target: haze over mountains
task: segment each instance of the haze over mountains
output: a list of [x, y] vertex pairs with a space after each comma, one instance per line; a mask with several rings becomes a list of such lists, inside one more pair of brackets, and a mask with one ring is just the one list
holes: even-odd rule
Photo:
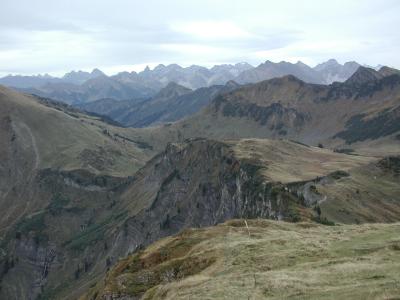
[[177, 84], [172, 82], [162, 89], [155, 95], [148, 99], [117, 100], [113, 99], [103, 99], [87, 103], [80, 104], [76, 106], [86, 111], [95, 113], [105, 115], [125, 126], [136, 127], [143, 127], [172, 122], [185, 118], [196, 113], [209, 104], [218, 94], [234, 90], [241, 86], [234, 81], [230, 81], [226, 84], [200, 88], [193, 91]]
[[0, 79], [0, 84], [17, 88], [23, 91], [65, 102], [70, 104], [74, 104], [108, 98], [119, 100], [124, 100], [154, 96], [158, 91], [172, 81], [187, 88], [194, 89], [216, 85], [223, 85], [232, 80], [242, 84], [253, 83], [273, 78], [291, 74], [306, 82], [322, 84], [329, 84], [335, 81], [343, 81], [352, 75], [360, 65], [354, 62], [349, 62], [342, 65], [335, 60], [331, 60], [312, 68], [300, 62], [294, 64], [286, 62], [275, 63], [268, 61], [256, 67], [244, 63], [217, 65], [209, 69], [204, 67], [194, 65], [184, 68], [176, 64], [166, 65], [159, 65], [152, 70], [147, 67], [144, 71], [138, 73], [134, 72], [122, 72], [112, 76], [107, 76], [96, 68], [91, 72], [75, 71], [65, 74], [61, 79], [49, 76], [7, 76]]

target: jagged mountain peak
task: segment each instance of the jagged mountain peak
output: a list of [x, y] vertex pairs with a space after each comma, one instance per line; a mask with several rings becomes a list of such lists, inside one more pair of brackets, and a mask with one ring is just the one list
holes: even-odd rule
[[96, 78], [102, 76], [106, 76], [103, 72], [96, 68], [91, 71], [93, 72], [88, 72], [80, 70], [76, 71], [74, 70], [66, 74], [61, 78], [65, 81], [69, 83], [78, 84], [82, 84], [88, 80]]
[[319, 75], [322, 79], [324, 84], [330, 84], [334, 82], [342, 82], [349, 78], [357, 69], [360, 65], [355, 62], [347, 62], [343, 65], [339, 63], [334, 59], [329, 59], [329, 60], [318, 65], [313, 68]]
[[252, 68], [254, 67], [250, 64], [246, 62], [240, 62], [235, 64], [236, 67], [241, 67]]
[[256, 67], [242, 72], [235, 80], [242, 84], [262, 81], [291, 74], [297, 77], [306, 82], [315, 83], [323, 83], [323, 81], [318, 73], [310, 67], [303, 63], [302, 62], [294, 63], [283, 61], [275, 63], [268, 60]]
[[183, 69], [181, 68], [183, 67], [178, 64], [170, 64], [165, 67], [172, 70], [176, 70]]
[[170, 64], [168, 65], [160, 64], [156, 66], [153, 71], [157, 72], [164, 71], [173, 71], [182, 69], [182, 67], [180, 65], [176, 64]]
[[309, 66], [301, 61], [298, 61], [296, 64], [296, 65], [305, 67], [309, 67]]
[[94, 68], [91, 73], [92, 76], [105, 76], [105, 75], [102, 71], [97, 68]]
[[345, 65], [350, 66], [356, 66], [354, 65], [360, 66], [360, 64], [355, 61], [351, 61], [344, 63], [344, 66], [347, 66]]
[[332, 58], [327, 61], [325, 62], [328, 64], [336, 64], [334, 65], [339, 64], [337, 60], [333, 58]]
[[196, 71], [210, 71], [205, 67], [201, 66], [193, 64], [194, 65], [192, 65], [186, 68], [189, 70]]
[[165, 69], [167, 67], [163, 64], [161, 64], [157, 65], [154, 69], [154, 71], [157, 71]]
[[336, 59], [330, 59], [327, 61], [319, 64], [314, 67], [314, 70], [319, 71], [321, 71], [325, 69], [326, 68], [338, 67], [342, 66], [342, 65], [338, 63]]
[[358, 85], [371, 81], [379, 80], [380, 79], [384, 76], [377, 71], [371, 68], [360, 66], [354, 74], [347, 80], [346, 79], [346, 84], [354, 84]]

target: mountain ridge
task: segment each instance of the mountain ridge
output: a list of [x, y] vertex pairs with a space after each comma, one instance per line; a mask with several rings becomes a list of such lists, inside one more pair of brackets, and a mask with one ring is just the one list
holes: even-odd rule
[[[31, 297], [76, 299], [96, 283], [119, 258], [138, 251], [156, 240], [188, 228], [214, 225], [233, 218], [267, 218], [293, 222], [304, 221], [331, 225], [338, 222], [348, 224], [399, 221], [400, 203], [395, 200], [399, 192], [399, 141], [400, 75], [386, 70], [378, 74], [361, 68], [350, 81], [328, 85], [306, 83], [292, 75], [241, 86], [230, 80], [226, 87], [216, 86], [193, 91], [172, 82], [154, 99], [137, 99], [138, 106], [165, 103], [172, 108], [207, 99], [208, 105], [196, 114], [174, 123], [144, 128], [124, 128], [107, 123], [100, 116], [91, 116], [65, 104], [0, 87], [0, 134], [6, 146], [1, 149], [0, 181], [1, 207], [6, 217], [2, 218], [0, 232], [4, 233], [0, 242], [0, 297], [27, 299]], [[393, 154], [386, 148], [389, 142], [393, 145]]]
[[254, 67], [247, 63], [228, 64], [216, 65], [210, 68], [194, 65], [187, 67], [182, 67], [176, 64], [166, 65], [160, 64], [153, 69], [147, 68], [140, 72], [122, 72], [108, 77], [98, 69], [94, 69], [92, 73], [81, 71], [73, 71], [66, 74], [61, 78], [30, 76], [7, 76], [0, 79], [0, 83], [27, 92], [69, 103], [77, 103], [88, 102], [105, 98], [114, 98], [118, 100], [126, 100], [134, 98], [149, 97], [153, 96], [170, 82], [175, 82], [180, 85], [193, 89], [215, 85], [225, 85], [228, 81], [233, 80], [242, 84], [253, 83], [272, 78], [291, 74], [307, 82], [325, 84], [329, 84], [335, 81], [343, 81], [350, 77], [356, 69], [357, 63], [352, 62], [341, 65], [335, 61], [334, 65], [329, 61], [312, 68], [301, 62], [294, 63], [284, 62], [275, 63], [268, 61]]

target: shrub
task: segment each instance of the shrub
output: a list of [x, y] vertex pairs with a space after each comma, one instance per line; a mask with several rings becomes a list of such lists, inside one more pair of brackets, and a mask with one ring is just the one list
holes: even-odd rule
[[313, 217], [312, 220], [318, 223], [329, 226], [335, 226], [336, 224], [332, 221], [328, 220], [326, 217], [322, 217], [318, 216], [319, 217]]

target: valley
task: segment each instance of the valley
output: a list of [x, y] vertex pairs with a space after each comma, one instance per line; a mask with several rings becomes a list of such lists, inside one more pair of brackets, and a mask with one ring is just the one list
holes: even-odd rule
[[[319, 300], [332, 290], [337, 296], [361, 298], [366, 294], [352, 287], [372, 283], [370, 294], [375, 295], [384, 284], [387, 295], [396, 295], [396, 225], [400, 222], [399, 179], [400, 131], [399, 125], [400, 75], [394, 70], [382, 68], [378, 71], [361, 67], [344, 82], [327, 85], [304, 82], [291, 74], [256, 83], [215, 85], [192, 90], [177, 83], [170, 83], [153, 96], [131, 101], [106, 99], [73, 106], [47, 98], [0, 87], [0, 135], [2, 143], [0, 155], [0, 207], [3, 214], [0, 224], [0, 299], [147, 299], [170, 298], [221, 298], [228, 281], [230, 297], [277, 298], [283, 283], [278, 278], [292, 274], [285, 290], [288, 297], [310, 295]], [[358, 272], [353, 285], [344, 286], [337, 264], [344, 269], [354, 266]], [[301, 267], [314, 270], [308, 279], [302, 277]], [[262, 255], [264, 251], [273, 252], [268, 259]], [[370, 241], [361, 245], [357, 239]], [[279, 243], [271, 242], [280, 237]]]
[[400, 55], [400, 1], [388, 0], [372, 1], [283, 0], [211, 1], [43, 0], [37, 1], [1, 0], [0, 16], [0, 300], [281, 300], [400, 300]]

